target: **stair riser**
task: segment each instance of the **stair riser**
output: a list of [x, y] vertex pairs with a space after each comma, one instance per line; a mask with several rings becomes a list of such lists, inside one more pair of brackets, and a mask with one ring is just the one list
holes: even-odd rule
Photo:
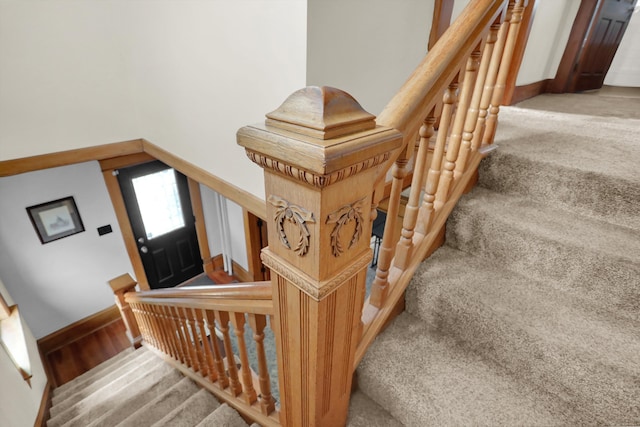
[[454, 212], [447, 223], [447, 245], [474, 255], [492, 260], [506, 268], [545, 283], [551, 283], [556, 287], [572, 294], [578, 293], [609, 312], [616, 313], [637, 321], [640, 304], [640, 263], [636, 263], [584, 248], [572, 246], [548, 239], [527, 230], [522, 230], [480, 211], [472, 211], [459, 207]]
[[610, 176], [561, 167], [541, 162], [535, 162], [519, 156], [497, 151], [482, 162], [479, 169], [479, 186], [507, 195], [519, 196], [539, 201], [544, 204], [602, 220], [640, 230], [640, 216], [637, 211], [640, 204], [640, 185], [636, 182], [623, 180]]

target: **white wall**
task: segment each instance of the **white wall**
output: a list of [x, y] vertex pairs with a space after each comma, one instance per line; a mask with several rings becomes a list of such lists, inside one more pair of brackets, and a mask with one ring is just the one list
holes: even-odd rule
[[[243, 212], [242, 207], [227, 199], [227, 213], [229, 221], [229, 228], [231, 236], [231, 258], [244, 269], [248, 271], [248, 265], [246, 244], [244, 228]], [[201, 194], [209, 247], [212, 257], [222, 253], [222, 240], [219, 229], [220, 225], [220, 219], [218, 213], [218, 202], [216, 196], [216, 192], [201, 184]]]
[[306, 0], [281, 0], [167, 1], [147, 0], [126, 3], [131, 24], [125, 52], [132, 82], [131, 90], [137, 102], [139, 123], [142, 135], [154, 143], [232, 183], [260, 197], [264, 197], [262, 170], [247, 159], [243, 149], [236, 144], [235, 132], [244, 125], [264, 121], [264, 115], [278, 107], [292, 92], [305, 86], [306, 24]]
[[[31, 387], [23, 379], [4, 349], [0, 345], [0, 424], [4, 427], [21, 427], [34, 425], [39, 409], [42, 397], [47, 381], [43, 366], [38, 351], [36, 341], [27, 325], [22, 321], [31, 365]], [[15, 303], [1, 279], [0, 282], [0, 293], [10, 306]], [[22, 307], [18, 306], [22, 315]]]
[[547, 79], [551, 79], [555, 76], [567, 43], [574, 20], [580, 4], [580, 0], [567, 0], [560, 2], [556, 0], [538, 0], [537, 8], [523, 59], [517, 79], [516, 85], [525, 85]]
[[261, 169], [250, 162], [235, 141], [235, 133], [241, 126], [264, 120], [264, 114], [275, 109], [294, 91], [305, 86], [306, 54], [306, 0], [140, 0], [136, 1], [110, 0], [80, 2], [72, 0], [27, 1], [0, 2], [0, 160], [16, 158], [143, 137], [183, 158], [260, 197], [264, 194]]
[[632, 87], [640, 87], [640, 5], [639, 3], [631, 19], [624, 36], [605, 79], [605, 85]]
[[307, 23], [307, 85], [332, 86], [346, 91], [356, 98], [366, 111], [378, 115], [402, 85], [426, 53], [433, 11], [433, 1], [417, 0], [309, 0]]
[[128, 78], [122, 53], [122, 45], [126, 35], [126, 27], [115, 1], [85, 2], [56, 0], [52, 1], [0, 1], [0, 160], [10, 159], [126, 140], [140, 137], [134, 116], [133, 99], [126, 83]]
[[[33, 172], [0, 179], [0, 197], [3, 213], [0, 222], [0, 274], [7, 288], [20, 307], [23, 317], [37, 339], [114, 304], [114, 298], [107, 281], [124, 273], [133, 273], [113, 209], [97, 162], [89, 162], [76, 165]], [[26, 207], [67, 196], [74, 197], [85, 228], [84, 232], [42, 245], [27, 215]], [[99, 237], [96, 228], [108, 224], [112, 226], [114, 232]]]

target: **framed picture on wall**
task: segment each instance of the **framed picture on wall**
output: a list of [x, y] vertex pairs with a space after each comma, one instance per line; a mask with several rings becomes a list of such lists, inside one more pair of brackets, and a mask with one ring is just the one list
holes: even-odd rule
[[36, 205], [26, 208], [31, 221], [42, 244], [44, 244], [81, 232], [85, 230], [74, 199], [71, 195], [70, 197], [60, 199]]

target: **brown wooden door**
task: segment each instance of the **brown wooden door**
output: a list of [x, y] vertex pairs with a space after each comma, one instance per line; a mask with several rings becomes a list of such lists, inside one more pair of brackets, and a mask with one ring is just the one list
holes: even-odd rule
[[577, 59], [574, 69], [570, 91], [574, 92], [601, 88], [605, 78], [628, 24], [637, 0], [603, 0], [595, 14], [588, 32], [585, 43]]

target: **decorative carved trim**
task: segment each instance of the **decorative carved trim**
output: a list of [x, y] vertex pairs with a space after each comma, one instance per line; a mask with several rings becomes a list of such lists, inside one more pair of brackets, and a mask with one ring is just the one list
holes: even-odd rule
[[249, 159], [258, 165], [266, 169], [270, 169], [276, 172], [303, 182], [315, 187], [323, 188], [355, 175], [365, 170], [376, 166], [389, 160], [391, 153], [387, 152], [365, 160], [359, 163], [325, 175], [318, 174], [286, 164], [281, 161], [253, 151], [245, 150]]
[[315, 223], [314, 214], [299, 206], [291, 204], [283, 198], [272, 195], [267, 199], [276, 209], [274, 220], [278, 231], [278, 235], [281, 242], [287, 249], [292, 249], [284, 229], [284, 222], [287, 221], [297, 224], [300, 234], [297, 245], [294, 250], [297, 255], [302, 256], [306, 255], [309, 247], [310, 233], [306, 223]]
[[320, 301], [335, 290], [341, 285], [363, 269], [371, 262], [372, 256], [371, 250], [367, 251], [344, 270], [336, 276], [328, 280], [320, 282], [311, 278], [305, 273], [281, 259], [272, 254], [268, 249], [263, 249], [261, 256], [263, 263], [275, 273], [285, 279], [316, 300]]
[[344, 251], [344, 250], [340, 241], [340, 232], [343, 226], [350, 222], [355, 220], [356, 226], [352, 237], [349, 244], [349, 249], [357, 243], [362, 233], [362, 224], [363, 220], [362, 215], [362, 203], [365, 198], [363, 198], [351, 204], [348, 204], [329, 214], [326, 221], [326, 224], [336, 224], [331, 233], [331, 241], [332, 253], [334, 257], [339, 257]]

